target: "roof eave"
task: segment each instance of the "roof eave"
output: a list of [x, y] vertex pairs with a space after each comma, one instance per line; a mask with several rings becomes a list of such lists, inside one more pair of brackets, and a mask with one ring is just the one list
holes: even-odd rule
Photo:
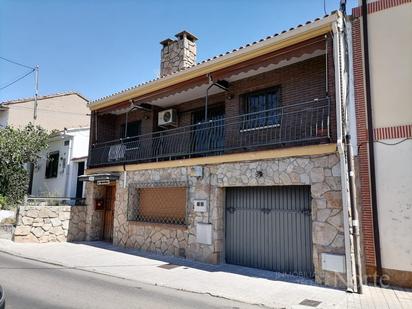
[[[87, 102], [91, 101], [88, 99], [83, 95], [78, 92], [70, 91], [72, 92], [66, 92], [51, 94], [37, 97], [38, 101], [56, 98], [57, 97], [76, 95], [82, 99]], [[35, 97], [31, 97], [29, 98], [25, 98], [12, 100], [1, 102], [0, 105], [11, 105], [25, 103], [34, 101]]]
[[197, 65], [187, 69], [147, 83], [89, 103], [89, 108], [93, 111], [132, 99], [152, 92], [167, 87], [213, 72], [254, 58], [307, 40], [321, 35], [330, 32], [332, 27], [332, 23], [338, 18], [339, 11], [327, 17], [322, 19], [286, 32], [257, 44], [246, 47], [237, 51]]

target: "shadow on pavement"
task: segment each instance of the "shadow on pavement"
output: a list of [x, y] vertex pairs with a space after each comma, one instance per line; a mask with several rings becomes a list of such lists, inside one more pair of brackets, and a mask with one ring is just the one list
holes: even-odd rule
[[137, 249], [117, 247], [107, 242], [99, 241], [85, 241], [81, 242], [75, 242], [78, 244], [90, 246], [98, 248], [145, 258], [155, 260], [169, 264], [171, 264], [169, 267], [164, 265], [160, 268], [167, 269], [174, 269], [173, 265], [177, 265], [179, 267], [187, 267], [209, 272], [223, 272], [258, 278], [261, 278], [274, 281], [285, 281], [285, 282], [302, 284], [314, 286], [323, 287], [315, 283], [313, 279], [300, 276], [260, 269], [252, 268], [236, 265], [221, 263], [223, 264], [209, 264], [178, 257], [162, 255], [148, 252]]

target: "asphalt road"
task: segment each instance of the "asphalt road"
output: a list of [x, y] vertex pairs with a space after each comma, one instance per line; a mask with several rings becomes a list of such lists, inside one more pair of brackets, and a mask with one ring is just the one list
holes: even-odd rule
[[6, 309], [19, 309], [74, 308], [78, 309], [83, 308], [113, 308], [117, 309], [124, 308], [130, 309], [135, 308], [223, 308], [263, 308], [259, 306], [255, 306], [215, 297], [204, 294], [198, 294], [161, 287], [109, 276], [102, 275], [80, 270], [67, 268], [21, 258], [0, 252], [0, 283], [6, 291]]

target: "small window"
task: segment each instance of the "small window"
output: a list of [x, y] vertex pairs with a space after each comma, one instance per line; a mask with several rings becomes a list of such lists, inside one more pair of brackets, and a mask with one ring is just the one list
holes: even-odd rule
[[135, 121], [131, 122], [128, 122], [127, 124], [127, 134], [125, 134], [126, 126], [125, 124], [122, 124], [121, 127], [121, 134], [120, 138], [129, 137], [135, 137], [141, 134], [141, 122], [139, 121]]
[[183, 225], [186, 221], [186, 202], [187, 200], [186, 187], [152, 187], [148, 188], [131, 188], [129, 191], [129, 201], [127, 213], [128, 221], [137, 221], [154, 223], [173, 224]]
[[48, 178], [56, 178], [58, 173], [59, 157], [59, 152], [51, 152], [53, 153], [49, 153], [48, 158], [46, 164], [46, 170], [45, 177]]
[[245, 96], [244, 105], [243, 130], [247, 130], [261, 128], [265, 128], [278, 126], [280, 123], [280, 116], [281, 112], [280, 108], [280, 101], [279, 88], [274, 88], [262, 91], [248, 94]]

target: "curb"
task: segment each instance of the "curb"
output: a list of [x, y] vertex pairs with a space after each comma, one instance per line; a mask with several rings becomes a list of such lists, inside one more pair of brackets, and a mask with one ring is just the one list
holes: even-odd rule
[[[27, 260], [32, 261], [49, 264], [55, 266], [60, 267], [64, 269], [69, 269], [82, 271], [90, 273], [102, 275], [118, 279], [126, 280], [148, 285], [156, 287], [157, 286], [164, 288], [172, 289], [173, 290], [202, 295], [208, 295], [212, 297], [233, 301], [250, 305], [254, 305], [263, 308], [281, 308], [270, 306], [262, 303], [246, 302], [248, 301], [223, 296], [208, 292], [202, 292], [190, 290], [182, 288], [178, 288], [162, 284], [156, 283], [143, 282], [138, 280], [115, 275], [110, 273], [107, 273], [103, 271], [99, 271], [96, 269], [87, 269], [80, 267], [72, 265], [68, 265], [61, 263], [56, 262], [45, 259], [36, 258], [22, 255], [22, 254], [12, 251], [6, 250], [0, 247], [0, 253], [8, 254], [9, 255]], [[283, 306], [282, 309], [286, 309]]]

